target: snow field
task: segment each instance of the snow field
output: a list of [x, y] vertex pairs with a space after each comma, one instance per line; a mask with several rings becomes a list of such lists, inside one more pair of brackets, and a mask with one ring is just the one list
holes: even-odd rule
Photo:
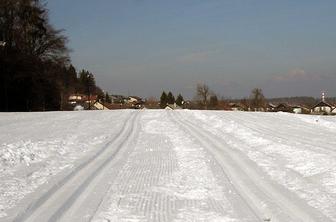
[[117, 111], [29, 113], [0, 113], [0, 221], [182, 221], [284, 221], [316, 221], [321, 222], [336, 221], [336, 162], [335, 117], [296, 115], [284, 113], [262, 113], [207, 111], [178, 111], [150, 110], [140, 111], [121, 110]]
[[142, 129], [136, 147], [111, 187], [109, 193], [111, 198], [106, 200], [102, 205], [100, 212], [94, 221], [254, 221], [239, 215], [235, 212], [230, 202], [225, 195], [224, 185], [229, 186], [229, 182], [224, 180], [217, 165], [217, 178], [213, 173], [212, 165], [214, 161], [201, 147], [194, 143], [190, 137], [177, 128], [177, 126], [168, 118], [167, 113], [151, 111], [144, 114], [141, 120]]
[[[45, 190], [54, 183], [58, 181], [57, 177], [61, 178], [70, 172], [85, 159], [95, 154], [109, 139], [113, 138], [129, 116], [130, 112], [103, 112], [99, 113], [93, 112], [70, 112], [30, 113], [7, 113], [0, 115], [0, 164], [1, 168], [0, 175], [0, 219], [6, 217], [8, 213], [12, 216], [26, 206], [33, 199], [42, 193], [34, 193], [39, 189]], [[11, 221], [10, 216], [6, 220]], [[101, 124], [104, 122], [109, 124]]]
[[252, 113], [242, 113], [238, 115], [235, 113], [208, 113], [194, 112], [190, 115], [203, 122], [202, 128], [225, 139], [230, 146], [243, 152], [261, 168], [269, 176], [275, 181], [305, 200], [308, 204], [322, 212], [331, 219], [336, 219], [336, 197], [336, 178], [335, 133], [332, 127], [325, 127], [330, 124], [321, 124], [315, 121], [309, 121], [309, 119], [313, 120], [316, 116], [307, 116], [279, 113], [275, 114], [263, 113], [256, 114]]

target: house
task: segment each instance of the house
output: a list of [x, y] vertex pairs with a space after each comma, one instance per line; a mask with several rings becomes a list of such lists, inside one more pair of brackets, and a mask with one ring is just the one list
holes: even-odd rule
[[95, 109], [94, 106], [98, 98], [98, 96], [96, 95], [92, 95], [88, 96], [83, 94], [70, 94], [68, 98], [69, 110], [75, 110], [75, 108], [78, 104], [79, 105], [85, 109]]
[[134, 103], [137, 102], [135, 103], [143, 102], [142, 98], [135, 96], [129, 96], [128, 99], [128, 103]]
[[285, 103], [281, 103], [276, 106], [274, 111], [277, 112], [288, 112], [292, 113], [293, 112], [293, 108], [287, 104]]
[[334, 105], [334, 109], [332, 110], [332, 114], [335, 115], [336, 115], [336, 105]]
[[68, 103], [71, 104], [75, 104], [83, 102], [87, 96], [83, 94], [72, 94], [70, 95], [69, 95], [68, 99]]
[[238, 103], [229, 103], [229, 106], [232, 111], [244, 111], [245, 109], [245, 108], [242, 104]]
[[130, 107], [130, 108], [139, 109], [143, 108], [145, 102], [142, 99], [142, 98], [135, 96], [129, 96], [127, 102], [128, 105], [129, 103]]
[[269, 112], [274, 112], [277, 106], [271, 103], [267, 103], [266, 106], [266, 111]]
[[122, 95], [111, 95], [110, 98], [111, 98], [111, 102], [115, 104], [122, 104], [127, 103], [128, 99], [128, 98]]
[[307, 108], [303, 106], [299, 105], [294, 105], [293, 107], [292, 105], [293, 113], [298, 114], [306, 114], [310, 113], [310, 110]]
[[165, 110], [175, 110], [170, 106], [168, 104], [165, 108]]
[[92, 104], [97, 101], [98, 96], [96, 95], [91, 95], [88, 97], [87, 95], [81, 94], [72, 94], [70, 95], [69, 95], [68, 99], [68, 103], [70, 104], [85, 103], [83, 102], [87, 103], [91, 102]]
[[131, 103], [131, 108], [136, 109], [142, 109], [144, 106], [144, 102], [140, 101], [142, 102], [135, 102]]
[[125, 109], [129, 108], [129, 107], [123, 104], [117, 104], [107, 103], [109, 104], [104, 104], [104, 106], [108, 108], [110, 110], [121, 109]]
[[316, 104], [316, 105], [312, 107], [311, 112], [311, 113], [316, 114], [332, 114], [336, 113], [336, 107], [332, 105], [327, 102], [326, 103], [325, 96], [325, 92], [322, 92], [322, 97], [321, 101]]
[[334, 112], [335, 108], [336, 107], [334, 107], [328, 103], [323, 100], [321, 101], [314, 106], [312, 107], [311, 112], [317, 114], [329, 114]]
[[89, 103], [89, 102], [93, 104], [94, 103], [98, 100], [98, 96], [96, 95], [90, 95], [88, 98], [87, 96], [83, 99], [85, 99], [85, 102]]
[[104, 104], [98, 101], [96, 101], [93, 105], [94, 108], [98, 110], [109, 110], [108, 106], [107, 106]]
[[165, 110], [176, 110], [183, 109], [175, 103], [173, 104], [167, 104], [167, 107], [166, 105]]

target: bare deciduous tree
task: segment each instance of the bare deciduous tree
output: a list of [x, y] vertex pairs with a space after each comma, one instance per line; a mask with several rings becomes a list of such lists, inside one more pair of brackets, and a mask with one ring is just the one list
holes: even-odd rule
[[266, 103], [266, 101], [262, 91], [262, 89], [256, 88], [252, 90], [251, 99], [251, 104], [252, 108], [256, 111], [263, 111], [261, 110], [265, 109]]
[[197, 97], [199, 98], [200, 102], [204, 109], [207, 109], [208, 107], [208, 101], [211, 95], [211, 92], [208, 86], [204, 82], [203, 84], [199, 83], [198, 85], [197, 83], [197, 89], [196, 87], [197, 93]]

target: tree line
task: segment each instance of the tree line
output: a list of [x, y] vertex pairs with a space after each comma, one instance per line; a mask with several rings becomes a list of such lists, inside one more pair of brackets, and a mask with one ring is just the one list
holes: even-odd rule
[[[205, 84], [198, 84], [197, 87], [197, 108], [202, 109], [209, 109], [207, 108], [214, 109], [218, 104], [218, 100], [217, 96], [213, 92], [209, 90], [209, 87]], [[169, 91], [168, 94], [164, 91], [163, 91], [160, 97], [160, 108], [164, 108], [168, 105], [172, 105], [175, 104], [183, 108], [184, 107], [186, 106], [185, 101], [182, 95], [178, 94], [177, 98], [174, 97], [173, 93]]]
[[60, 110], [65, 109], [67, 97], [70, 93], [94, 93], [104, 97], [102, 91], [96, 85], [94, 75], [85, 69], [78, 73], [73, 65], [70, 64], [69, 50], [67, 46], [68, 38], [62, 34], [62, 30], [55, 29], [50, 23], [48, 17], [48, 11], [43, 3], [39, 0], [0, 0], [0, 68], [1, 96], [0, 111], [29, 111]]
[[160, 97], [160, 106], [161, 108], [165, 108], [167, 105], [171, 105], [175, 104], [179, 106], [182, 106], [184, 103], [184, 99], [182, 95], [180, 94], [178, 95], [176, 99], [175, 98], [173, 94], [169, 90], [168, 94], [164, 91], [163, 91]]
[[[180, 93], [175, 100], [173, 93], [169, 91], [168, 94], [164, 91], [162, 93], [160, 97], [160, 108], [164, 108], [168, 105], [176, 104], [176, 105], [193, 109], [208, 109], [212, 110], [217, 109], [229, 109], [230, 100], [226, 99], [219, 99], [217, 95], [211, 90], [207, 84], [203, 83], [200, 83], [196, 85], [195, 93], [195, 97], [193, 101], [188, 101], [188, 105]], [[251, 94], [248, 99], [234, 100], [234, 102], [237, 102], [247, 110], [256, 111], [266, 110], [268, 103], [261, 89], [260, 88], [256, 88], [251, 91]]]

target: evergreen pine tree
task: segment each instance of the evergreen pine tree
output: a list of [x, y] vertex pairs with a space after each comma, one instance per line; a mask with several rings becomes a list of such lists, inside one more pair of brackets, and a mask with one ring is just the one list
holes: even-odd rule
[[174, 104], [175, 103], [175, 99], [172, 93], [170, 91], [167, 96], [167, 103], [170, 104]]
[[111, 103], [112, 102], [110, 97], [108, 93], [106, 91], [105, 98], [105, 102], [107, 103]]
[[167, 95], [165, 91], [163, 91], [160, 98], [160, 106], [161, 108], [165, 108], [167, 104]]
[[176, 100], [176, 103], [178, 106], [182, 106], [184, 101], [184, 99], [181, 94], [179, 94]]

